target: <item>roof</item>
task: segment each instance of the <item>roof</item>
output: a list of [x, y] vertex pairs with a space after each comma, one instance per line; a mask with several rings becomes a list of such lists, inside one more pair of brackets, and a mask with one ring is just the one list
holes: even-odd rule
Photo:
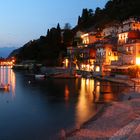
[[128, 33], [128, 38], [133, 39], [140, 39], [140, 32], [138, 31], [131, 31], [129, 32]]

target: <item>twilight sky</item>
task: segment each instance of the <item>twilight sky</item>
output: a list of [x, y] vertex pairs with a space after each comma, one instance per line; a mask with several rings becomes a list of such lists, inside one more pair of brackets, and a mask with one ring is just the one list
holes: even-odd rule
[[47, 29], [52, 27], [56, 27], [57, 23], [59, 22], [62, 29], [64, 27], [65, 23], [70, 23], [73, 28], [77, 24], [78, 15], [81, 15], [83, 7], [84, 8], [90, 8], [94, 10], [98, 7], [99, 7], [103, 8], [105, 4], [108, 0], [0, 0], [0, 47], [20, 47], [24, 44], [30, 40], [36, 39], [40, 37], [42, 35], [46, 35], [47, 31]]

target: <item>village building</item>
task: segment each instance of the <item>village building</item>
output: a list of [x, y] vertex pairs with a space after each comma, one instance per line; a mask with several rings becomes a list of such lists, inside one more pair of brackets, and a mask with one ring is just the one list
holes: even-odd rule
[[138, 61], [140, 61], [140, 21], [139, 23], [138, 19], [134, 18], [131, 18], [123, 22], [122, 27], [121, 25], [118, 29], [118, 49], [119, 57], [118, 64], [121, 65], [135, 65], [139, 63]]
[[130, 18], [126, 20], [122, 22], [122, 23], [118, 28], [118, 35], [120, 33], [132, 31], [132, 30], [135, 31], [140, 31], [140, 22], [139, 18]]
[[112, 22], [112, 23], [105, 25], [104, 30], [103, 28], [102, 33], [103, 37], [110, 37], [108, 36], [112, 37], [116, 37], [118, 33], [118, 29], [119, 23], [115, 22]]
[[118, 57], [117, 52], [115, 49], [112, 48], [114, 48], [112, 42], [111, 44], [109, 40], [103, 40], [101, 41], [96, 44], [95, 43], [96, 51], [96, 60], [94, 64], [95, 70], [94, 68], [94, 72], [98, 73], [96, 72], [98, 72], [102, 75], [103, 75], [107, 72], [111, 71], [111, 67], [110, 67], [113, 61], [114, 63], [118, 61]]
[[118, 63], [120, 65], [135, 65], [139, 63], [138, 60], [140, 60], [140, 32], [136, 31], [130, 31], [129, 33], [128, 31], [127, 40], [128, 41], [122, 41], [124, 40], [119, 38], [118, 47], [119, 58]]
[[82, 31], [77, 31], [76, 35], [75, 36], [76, 46], [72, 46], [67, 49], [68, 55], [70, 56], [68, 61], [72, 61], [76, 65], [76, 69], [80, 70], [93, 72], [93, 74], [106, 75], [114, 69], [118, 69], [123, 67], [123, 68], [128, 70], [129, 66], [133, 66], [137, 64], [140, 64], [140, 23], [138, 19], [134, 18], [131, 18], [121, 23], [117, 23], [115, 22], [110, 25], [106, 25], [102, 32], [96, 29], [90, 29]]
[[94, 32], [90, 27], [90, 31], [89, 29], [84, 31], [77, 31], [76, 35], [75, 36], [75, 41], [77, 41], [77, 45], [76, 47], [72, 46], [74, 47], [69, 47], [67, 50], [68, 53], [71, 58], [69, 59], [76, 61], [77, 66], [76, 68], [80, 70], [89, 71], [93, 71], [94, 69], [94, 65], [96, 53], [96, 50], [94, 44], [96, 42], [99, 40], [100, 40], [99, 34], [94, 28]]

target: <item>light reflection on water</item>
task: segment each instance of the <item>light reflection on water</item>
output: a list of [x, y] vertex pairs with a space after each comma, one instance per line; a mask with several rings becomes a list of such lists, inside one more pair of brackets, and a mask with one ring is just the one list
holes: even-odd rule
[[0, 138], [5, 136], [9, 137], [4, 140], [12, 139], [21, 139], [21, 135], [25, 137], [22, 139], [31, 139], [29, 140], [36, 139], [43, 140], [48, 138], [59, 132], [63, 128], [65, 129], [78, 124], [79, 125], [91, 118], [96, 112], [99, 106], [95, 103], [105, 102], [109, 102], [118, 99], [118, 94], [122, 91], [124, 87], [120, 87], [112, 83], [100, 81], [92, 79], [83, 79], [85, 78], [77, 79], [48, 79], [44, 81], [37, 81], [29, 77], [25, 77], [23, 72], [15, 72], [11, 69], [6, 67], [0, 67], [0, 83], [6, 84], [10, 84], [10, 91], [6, 94], [0, 94], [0, 101], [3, 100], [0, 104], [0, 111], [1, 109], [0, 118]]
[[8, 87], [11, 89], [8, 89], [13, 91], [11, 92], [13, 97], [15, 96], [15, 87], [16, 81], [15, 74], [11, 68], [10, 66], [1, 66], [0, 69], [0, 84], [5, 85], [9, 85], [7, 84], [11, 85]]
[[95, 80], [91, 80], [82, 78], [81, 81], [81, 88], [80, 90], [78, 99], [76, 107], [76, 123], [79, 124], [80, 124], [87, 120], [87, 118], [90, 118], [93, 114], [95, 110], [96, 112], [95, 106], [93, 104], [94, 97], [93, 97], [94, 81]]

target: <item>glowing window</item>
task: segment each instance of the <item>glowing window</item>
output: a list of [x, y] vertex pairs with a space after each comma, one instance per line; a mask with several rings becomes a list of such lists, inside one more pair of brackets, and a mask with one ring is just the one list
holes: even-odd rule
[[140, 57], [137, 57], [136, 60], [136, 64], [139, 65], [140, 65]]
[[110, 53], [109, 51], [108, 56], [111, 56], [111, 52]]
[[96, 72], [99, 72], [100, 71], [100, 67], [98, 66], [96, 66]]

